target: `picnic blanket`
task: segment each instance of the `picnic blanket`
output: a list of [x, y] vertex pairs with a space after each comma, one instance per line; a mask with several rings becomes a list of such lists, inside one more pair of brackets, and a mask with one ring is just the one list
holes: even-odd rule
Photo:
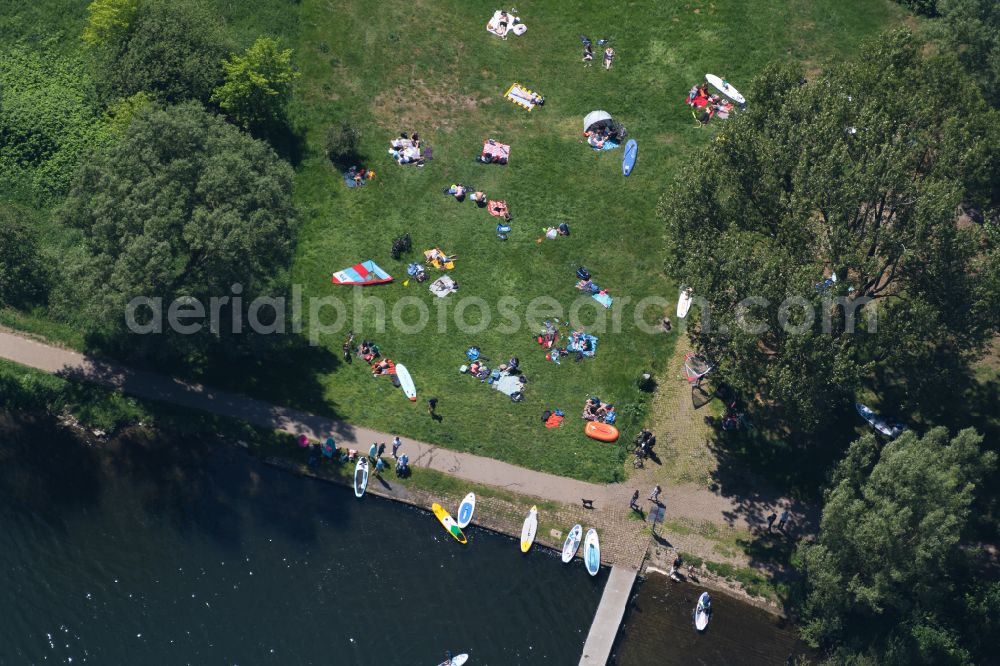
[[509, 145], [500, 143], [492, 139], [488, 139], [484, 144], [482, 154], [490, 157], [495, 161], [505, 163], [509, 160], [510, 149]]
[[492, 384], [493, 388], [509, 396], [522, 390], [524, 386], [517, 375], [504, 374]]
[[446, 275], [432, 282], [428, 289], [436, 296], [440, 298], [444, 298], [449, 294], [457, 290], [457, 286], [453, 279], [449, 276]]
[[[504, 36], [499, 33], [499, 23], [502, 10], [496, 10], [492, 18], [488, 22], [486, 26], [487, 31], [498, 36]], [[520, 23], [520, 18], [508, 12], [508, 32], [512, 32], [516, 35], [521, 35], [526, 30], [514, 30], [516, 24]]]
[[515, 81], [505, 94], [505, 97], [519, 106], [526, 109], [530, 112], [537, 105], [536, 94]]
[[602, 292], [598, 292], [600, 293], [592, 294], [592, 298], [606, 308], [611, 308], [613, 303], [613, 298], [609, 294]]
[[594, 335], [583, 333], [572, 333], [565, 349], [571, 352], [579, 352], [585, 357], [593, 357], [596, 353], [598, 338]]

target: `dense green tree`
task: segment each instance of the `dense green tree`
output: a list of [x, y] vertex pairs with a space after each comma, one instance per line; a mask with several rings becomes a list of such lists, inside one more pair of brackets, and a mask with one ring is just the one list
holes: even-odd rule
[[144, 90], [166, 103], [192, 99], [207, 102], [222, 77], [221, 62], [228, 50], [226, 36], [218, 20], [204, 8], [190, 1], [144, 0], [124, 28], [107, 34], [94, 51], [98, 84], [104, 99], [128, 98]]
[[[208, 312], [210, 297], [230, 295], [231, 284], [240, 283], [247, 300], [288, 263], [293, 245], [294, 211], [291, 201], [292, 171], [266, 144], [248, 136], [195, 102], [164, 108], [149, 106], [139, 111], [117, 144], [88, 161], [81, 169], [60, 214], [63, 222], [82, 231], [87, 257], [75, 271], [76, 290], [86, 299], [84, 307], [98, 333], [112, 335], [123, 332], [125, 305], [135, 297], [163, 298], [164, 307], [175, 299], [188, 296], [200, 299]], [[135, 347], [144, 341], [132, 340]]]
[[84, 63], [49, 51], [29, 51], [16, 46], [0, 53], [0, 189], [43, 204], [56, 198], [64, 192], [79, 162], [89, 150], [106, 142], [108, 133], [102, 118], [92, 84]]
[[140, 0], [95, 0], [87, 6], [88, 15], [87, 20], [82, 36], [85, 43], [92, 47], [101, 47], [119, 38], [126, 33], [140, 6]]
[[938, 427], [921, 437], [909, 431], [880, 450], [876, 438], [870, 434], [855, 442], [836, 470], [826, 498], [818, 539], [798, 547], [805, 577], [804, 635], [815, 645], [833, 649], [843, 662], [862, 654], [886, 664], [972, 664], [995, 637], [1000, 602], [1000, 587], [976, 584], [973, 572], [977, 552], [963, 543], [971, 522], [972, 507], [983, 478], [995, 466], [996, 455], [981, 451], [982, 436], [968, 428], [949, 441], [946, 429]]
[[[996, 289], [978, 277], [992, 263], [996, 250], [980, 225], [956, 225], [956, 212], [962, 202], [986, 202], [999, 165], [1000, 122], [953, 58], [926, 55], [909, 33], [895, 32], [865, 46], [865, 58], [838, 67], [819, 80], [806, 84], [798, 70], [776, 64], [756, 79], [749, 107], [721, 130], [711, 151], [706, 151], [662, 200], [659, 210], [666, 225], [667, 272], [692, 289], [712, 319], [693, 322], [689, 330], [698, 348], [717, 364], [719, 376], [747, 395], [780, 405], [790, 422], [807, 431], [821, 427], [878, 364], [909, 373], [905, 376], [915, 402], [929, 400], [945, 358], [949, 367], [978, 353], [996, 329]], [[839, 279], [832, 286], [814, 286], [833, 274]]]
[[277, 40], [261, 36], [241, 55], [234, 55], [224, 62], [225, 82], [215, 90], [212, 100], [243, 126], [249, 129], [267, 127], [285, 119], [285, 107], [290, 96], [292, 83], [299, 75], [291, 66], [292, 49], [281, 50]]
[[36, 303], [44, 296], [46, 289], [46, 274], [39, 250], [37, 235], [33, 229], [22, 222], [22, 216], [15, 210], [8, 206], [0, 206], [0, 306], [9, 305], [20, 307]]
[[970, 72], [977, 77], [984, 95], [996, 106], [1000, 106], [1000, 4], [994, 0], [938, 0], [944, 39], [943, 48], [956, 51]]

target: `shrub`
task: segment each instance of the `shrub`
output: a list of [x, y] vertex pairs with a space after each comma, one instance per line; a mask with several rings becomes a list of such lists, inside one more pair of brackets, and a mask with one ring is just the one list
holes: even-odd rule
[[341, 123], [332, 127], [328, 130], [326, 142], [326, 153], [331, 162], [337, 165], [352, 161], [356, 156], [360, 138], [359, 132], [347, 123]]

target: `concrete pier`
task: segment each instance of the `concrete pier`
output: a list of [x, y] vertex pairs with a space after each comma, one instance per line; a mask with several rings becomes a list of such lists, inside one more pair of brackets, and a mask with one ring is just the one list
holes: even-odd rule
[[638, 571], [616, 565], [612, 568], [585, 644], [579, 666], [604, 666], [609, 659], [615, 638], [618, 632], [637, 573]]

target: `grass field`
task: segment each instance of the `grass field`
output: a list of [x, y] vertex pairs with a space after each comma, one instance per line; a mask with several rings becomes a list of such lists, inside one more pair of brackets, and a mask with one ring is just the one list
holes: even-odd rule
[[[769, 61], [782, 58], [803, 62], [809, 71], [855, 53], [859, 42], [899, 20], [901, 11], [887, 0], [724, 0], [678, 3], [517, 2], [528, 33], [503, 41], [483, 29], [494, 4], [451, 0], [381, 3], [266, 0], [253, 3], [213, 0], [242, 46], [260, 34], [273, 34], [293, 49], [300, 73], [291, 110], [293, 127], [304, 139], [297, 161], [296, 202], [302, 212], [298, 246], [291, 273], [306, 297], [350, 294], [330, 284], [330, 273], [370, 257], [398, 278], [394, 284], [367, 289], [363, 294], [383, 299], [388, 312], [414, 298], [428, 308], [431, 323], [419, 334], [377, 330], [374, 308], [346, 318], [342, 331], [321, 336], [323, 353], [271, 359], [265, 368], [208, 368], [204, 379], [287, 404], [333, 414], [349, 421], [550, 472], [596, 481], [613, 481], [625, 476], [623, 448], [585, 439], [578, 413], [588, 394], [617, 405], [626, 440], [644, 420], [647, 399], [635, 382], [644, 371], [672, 378], [677, 369], [666, 367], [676, 335], [648, 335], [636, 329], [631, 305], [649, 296], [675, 301], [678, 288], [662, 273], [656, 203], [675, 171], [712, 147], [713, 129], [699, 129], [681, 99], [708, 71], [722, 74], [752, 98], [751, 78]], [[524, 320], [529, 301], [548, 296], [567, 311], [581, 293], [574, 289], [575, 269], [582, 264], [618, 300], [608, 315], [621, 316], [621, 331], [602, 333], [596, 358], [549, 364], [526, 323], [514, 334], [486, 324], [479, 333], [461, 332], [452, 319], [458, 297], [480, 296], [494, 311], [500, 297], [516, 297], [515, 313]], [[84, 2], [49, 2], [0, 8], [0, 25], [5, 33], [71, 52], [78, 49]], [[348, 329], [378, 342], [384, 354], [410, 367], [422, 400], [410, 404], [385, 379], [373, 380], [364, 365], [339, 363], [340, 346]], [[379, 174], [367, 187], [350, 191], [322, 152], [327, 128], [344, 120], [361, 131], [363, 163]], [[517, 355], [529, 380], [524, 402], [517, 404], [457, 371], [472, 344], [495, 363]], [[639, 143], [639, 160], [631, 178], [620, 176], [621, 150], [595, 153], [582, 141], [582, 117], [594, 108], [608, 110]], [[402, 286], [406, 264], [435, 245], [459, 257], [453, 275], [461, 291], [440, 301], [422, 285]], [[509, 203], [515, 221], [508, 242], [494, 235], [495, 219], [469, 202], [459, 204], [440, 191], [455, 181], [472, 184]], [[418, 131], [436, 156], [425, 168], [399, 167], [386, 155], [387, 140], [402, 131]], [[612, 71], [581, 66], [580, 35], [611, 38], [617, 57]], [[35, 315], [7, 312], [0, 322], [30, 329], [79, 346], [78, 332]], [[546, 105], [529, 113], [501, 98], [514, 80], [546, 95]], [[473, 160], [487, 136], [513, 145], [509, 166], [479, 165]], [[388, 256], [393, 237], [410, 233], [415, 251], [398, 263]], [[543, 227], [566, 221], [572, 226], [571, 237], [537, 243]], [[541, 411], [561, 407], [569, 417], [560, 430], [542, 428]], [[572, 323], [594, 331], [596, 310], [585, 306]], [[422, 399], [438, 396], [441, 422], [430, 419]], [[446, 306], [450, 325], [438, 327], [439, 306]], [[38, 35], [42, 17], [56, 16], [44, 36]], [[665, 308], [654, 305], [645, 318], [655, 323]], [[465, 322], [477, 324], [477, 307], [466, 310]], [[412, 324], [417, 306], [410, 304], [403, 315]]]

